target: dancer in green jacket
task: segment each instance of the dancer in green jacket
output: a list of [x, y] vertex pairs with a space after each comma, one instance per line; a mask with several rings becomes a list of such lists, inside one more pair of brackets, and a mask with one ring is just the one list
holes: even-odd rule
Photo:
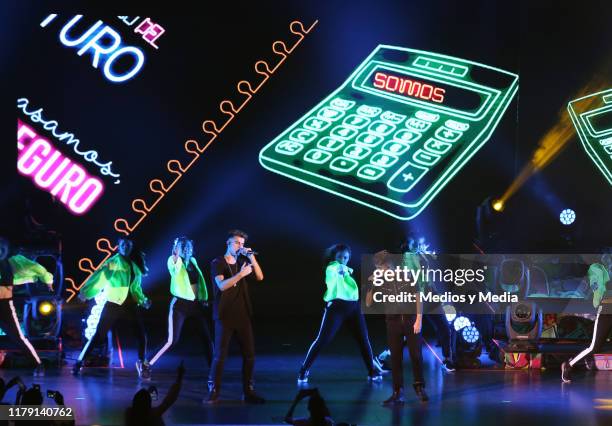
[[137, 368], [139, 377], [149, 379], [149, 368], [146, 358], [147, 337], [141, 313], [140, 308], [150, 309], [151, 301], [144, 295], [141, 287], [142, 277], [147, 270], [143, 253], [133, 253], [133, 241], [122, 237], [118, 242], [118, 252], [104, 263], [85, 283], [80, 290], [79, 297], [83, 301], [93, 299], [103, 291], [107, 300], [101, 313], [95, 333], [84, 346], [73, 368], [73, 374], [80, 374], [84, 360], [97, 342], [105, 338], [108, 332], [119, 319], [126, 319], [133, 325], [139, 342]]
[[213, 346], [208, 324], [208, 294], [205, 280], [196, 260], [193, 256], [193, 242], [186, 237], [180, 237], [175, 239], [173, 246], [172, 254], [168, 259], [167, 265], [170, 275], [170, 292], [173, 297], [170, 303], [168, 318], [168, 334], [167, 341], [151, 360], [150, 365], [154, 365], [164, 353], [178, 342], [184, 322], [188, 318], [194, 318], [201, 326], [201, 334], [205, 348], [208, 365], [212, 362]]
[[351, 253], [350, 247], [342, 244], [336, 244], [327, 250], [326, 255], [328, 262], [325, 272], [325, 283], [327, 287], [323, 300], [327, 303], [318, 335], [312, 344], [300, 369], [297, 380], [300, 385], [308, 382], [309, 370], [323, 347], [330, 343], [338, 330], [344, 323], [348, 324], [359, 345], [362, 357], [368, 372], [368, 381], [382, 381], [381, 373], [375, 367], [365, 319], [359, 304], [359, 290], [356, 282], [352, 276], [353, 269], [347, 266]]

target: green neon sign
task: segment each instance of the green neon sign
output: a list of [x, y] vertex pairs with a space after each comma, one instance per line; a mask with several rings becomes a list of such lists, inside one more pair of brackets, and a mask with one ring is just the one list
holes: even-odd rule
[[603, 91], [579, 98], [568, 103], [568, 112], [576, 129], [582, 144], [586, 152], [608, 181], [612, 186], [612, 89]]
[[379, 45], [348, 78], [343, 84], [263, 148], [259, 155], [259, 161], [266, 169], [350, 200], [403, 220], [414, 219], [489, 139], [518, 89], [518, 75], [506, 71], [470, 61], [424, 51], [383, 45]]

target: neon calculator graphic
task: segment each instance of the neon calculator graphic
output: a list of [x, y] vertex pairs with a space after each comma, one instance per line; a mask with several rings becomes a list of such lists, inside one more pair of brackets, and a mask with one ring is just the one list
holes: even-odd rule
[[571, 101], [568, 105], [568, 111], [584, 148], [586, 152], [603, 174], [609, 183], [612, 185], [612, 88], [604, 91], [596, 93]]
[[348, 78], [341, 86], [289, 127], [260, 151], [259, 161], [266, 169], [372, 208], [402, 220], [408, 220], [417, 216], [490, 137], [518, 89], [518, 75], [485, 65], [448, 56], [417, 50], [384, 45], [379, 45]]

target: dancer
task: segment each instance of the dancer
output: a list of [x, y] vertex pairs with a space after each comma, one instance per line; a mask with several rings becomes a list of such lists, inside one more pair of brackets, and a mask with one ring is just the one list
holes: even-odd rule
[[33, 376], [44, 376], [44, 367], [36, 351], [31, 343], [23, 334], [15, 309], [13, 301], [13, 286], [32, 282], [39, 280], [48, 286], [49, 291], [53, 291], [53, 275], [47, 271], [44, 267], [22, 255], [16, 255], [10, 256], [10, 245], [8, 241], [0, 236], [0, 327], [36, 365]]
[[193, 256], [193, 241], [184, 236], [174, 239], [172, 254], [168, 259], [167, 264], [171, 279], [170, 284], [170, 291], [173, 297], [170, 303], [168, 318], [168, 335], [166, 343], [149, 362], [152, 367], [166, 351], [178, 343], [184, 322], [187, 318], [194, 318], [201, 326], [201, 335], [204, 344], [208, 366], [210, 367], [212, 361], [213, 347], [207, 320], [208, 296], [205, 280], [196, 260]]
[[255, 357], [254, 340], [251, 322], [252, 307], [248, 291], [248, 282], [245, 278], [252, 274], [255, 280], [259, 281], [263, 280], [263, 272], [256, 259], [254, 251], [244, 246], [248, 237], [245, 232], [238, 230], [233, 230], [228, 233], [225, 255], [216, 258], [212, 261], [211, 268], [215, 292], [214, 302], [215, 336], [215, 342], [213, 362], [210, 371], [208, 386], [209, 394], [206, 403], [216, 403], [219, 398], [223, 368], [232, 336], [236, 334], [240, 344], [243, 361], [242, 369], [243, 391], [243, 400], [248, 403], [258, 404], [265, 403], [264, 399], [255, 392], [253, 377]]
[[99, 321], [95, 333], [84, 346], [73, 368], [73, 375], [80, 375], [84, 360], [91, 351], [96, 343], [104, 339], [108, 332], [119, 319], [125, 319], [133, 325], [139, 343], [136, 367], [139, 377], [145, 379], [149, 378], [149, 367], [146, 356], [147, 337], [141, 313], [140, 308], [149, 309], [151, 305], [150, 301], [143, 293], [141, 286], [142, 276], [148, 271], [144, 259], [144, 253], [133, 251], [133, 241], [126, 238], [119, 238], [118, 243], [118, 253], [111, 257], [95, 272], [87, 280], [80, 290], [79, 297], [83, 301], [92, 299], [103, 291], [107, 300], [100, 315]]
[[327, 250], [326, 255], [328, 262], [325, 273], [325, 281], [327, 288], [323, 298], [326, 303], [326, 306], [318, 335], [312, 344], [300, 369], [297, 380], [300, 385], [308, 382], [309, 370], [322, 348], [329, 344], [343, 323], [347, 323], [359, 345], [362, 357], [368, 372], [367, 381], [382, 381], [382, 376], [375, 366], [365, 320], [359, 304], [359, 290], [357, 284], [351, 275], [353, 271], [347, 264], [351, 255], [350, 247], [344, 244], [335, 244]]
[[609, 272], [612, 268], [612, 262], [609, 255], [604, 255], [601, 260], [608, 264], [607, 268], [603, 264], [595, 263], [590, 266], [588, 272], [588, 277], [593, 293], [593, 305], [597, 310], [597, 314], [594, 326], [592, 340], [590, 346], [585, 349], [575, 357], [567, 361], [562, 364], [562, 381], [569, 384], [572, 380], [572, 370], [576, 363], [584, 358], [597, 352], [601, 348], [612, 328], [612, 283]]
[[[393, 394], [383, 402], [383, 405], [400, 405], [404, 403], [403, 361], [403, 348], [406, 343], [408, 347], [413, 371], [413, 387], [418, 398], [424, 403], [429, 399], [425, 391], [421, 338], [422, 318], [422, 306], [419, 297], [416, 297], [416, 314], [414, 307], [409, 306], [407, 301], [403, 306], [395, 302], [392, 307], [389, 302], [384, 304], [387, 333], [387, 337], [391, 355], [391, 365], [393, 384]], [[399, 296], [406, 292], [419, 292], [419, 286], [408, 282], [385, 281], [384, 285], [377, 288], [377, 291], [382, 291], [390, 295]], [[385, 250], [375, 254], [374, 261], [377, 270], [393, 270], [398, 262], [394, 262], [393, 256]], [[420, 269], [420, 264], [417, 253], [412, 252], [404, 254], [400, 261], [405, 266], [414, 270]], [[366, 303], [369, 307], [373, 301], [373, 288], [367, 291]], [[406, 313], [398, 314], [398, 310]]]

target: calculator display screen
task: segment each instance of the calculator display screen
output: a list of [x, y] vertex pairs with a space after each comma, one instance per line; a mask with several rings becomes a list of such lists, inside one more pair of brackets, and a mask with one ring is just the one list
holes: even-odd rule
[[378, 66], [365, 81], [365, 86], [372, 89], [426, 102], [462, 111], [471, 112], [476, 111], [480, 106], [482, 101], [481, 94], [472, 90], [430, 80], [424, 78], [389, 70]]
[[611, 110], [598, 114], [594, 114], [589, 117], [589, 121], [594, 131], [597, 133], [603, 132], [612, 129], [612, 110]]

